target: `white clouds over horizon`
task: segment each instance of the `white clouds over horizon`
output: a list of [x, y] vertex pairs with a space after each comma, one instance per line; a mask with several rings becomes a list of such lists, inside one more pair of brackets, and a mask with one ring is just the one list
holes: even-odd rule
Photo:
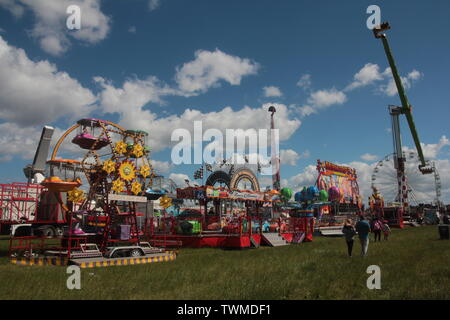
[[[378, 83], [377, 89], [376, 90], [388, 96], [393, 96], [398, 93], [397, 89], [390, 67], [388, 67], [381, 73], [379, 65], [371, 63], [367, 63], [354, 75], [353, 80], [344, 90], [345, 92], [352, 91], [358, 88], [364, 87]], [[401, 76], [402, 83], [405, 90], [407, 90], [412, 87], [413, 83], [417, 81], [423, 77], [422, 73], [414, 69], [405, 76]]]
[[267, 87], [263, 87], [264, 97], [280, 97], [283, 95], [281, 91], [278, 87], [274, 86], [265, 86]]
[[377, 155], [373, 155], [369, 153], [362, 154], [360, 158], [365, 161], [374, 161], [378, 159], [378, 156]]
[[177, 68], [175, 79], [180, 89], [188, 95], [193, 95], [206, 92], [209, 88], [220, 87], [221, 80], [233, 85], [240, 85], [242, 78], [246, 76], [256, 74], [259, 68], [259, 64], [248, 59], [230, 55], [217, 49], [214, 51], [200, 50], [196, 51], [194, 60], [188, 62]]
[[[71, 45], [71, 39], [79, 40], [87, 44], [94, 44], [106, 38], [110, 29], [110, 18], [103, 13], [100, 8], [101, 0], [60, 0], [56, 1], [40, 0], [18, 0], [14, 1], [8, 0], [0, 0], [0, 5], [11, 12], [14, 16], [18, 18], [22, 17], [27, 10], [33, 13], [35, 20], [34, 26], [30, 31], [30, 35], [34, 38], [38, 40], [39, 44], [44, 51], [52, 55], [58, 56], [66, 52]], [[75, 30], [71, 31], [67, 29], [66, 20], [69, 15], [65, 12], [70, 5], [76, 5], [80, 7], [82, 19], [82, 26], [80, 30]]]
[[22, 49], [10, 46], [0, 35], [0, 119], [26, 126], [46, 123], [50, 117], [55, 121], [61, 118], [71, 120], [88, 115], [94, 108], [90, 106], [95, 103], [96, 97], [89, 89], [83, 87], [80, 83], [65, 72], [59, 71], [56, 66], [46, 60], [32, 61]]
[[299, 113], [303, 116], [307, 116], [316, 113], [322, 109], [324, 109], [334, 105], [342, 105], [347, 101], [347, 97], [345, 93], [336, 89], [335, 87], [330, 89], [324, 89], [311, 92], [307, 100], [307, 103], [297, 109]]

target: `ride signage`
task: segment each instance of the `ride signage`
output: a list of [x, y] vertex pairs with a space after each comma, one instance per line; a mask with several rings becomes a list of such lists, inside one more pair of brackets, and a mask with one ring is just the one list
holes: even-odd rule
[[136, 196], [117, 194], [108, 194], [108, 200], [111, 201], [117, 201], [136, 202], [140, 202], [145, 203], [147, 202], [147, 198], [142, 196]]
[[344, 166], [337, 165], [328, 161], [322, 162], [319, 160], [317, 160], [317, 170], [323, 174], [330, 174], [343, 175], [356, 178], [356, 170], [352, 168]]

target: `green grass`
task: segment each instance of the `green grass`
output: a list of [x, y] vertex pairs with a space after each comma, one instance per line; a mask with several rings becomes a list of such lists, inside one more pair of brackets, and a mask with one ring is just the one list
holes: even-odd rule
[[[0, 299], [259, 299], [450, 299], [450, 241], [439, 241], [436, 226], [394, 230], [388, 242], [370, 243], [368, 257], [359, 257], [359, 243], [355, 241], [354, 258], [347, 257], [343, 238], [332, 238], [316, 237], [312, 243], [274, 248], [264, 247], [258, 249], [240, 250], [200, 249], [182, 249], [176, 261], [143, 265], [87, 269], [81, 271], [81, 290], [67, 290], [66, 285], [67, 276], [65, 267], [49, 266], [18, 266], [10, 264], [6, 256], [8, 241], [0, 240]], [[381, 290], [369, 290], [366, 286], [368, 265], [379, 265], [381, 269]]]

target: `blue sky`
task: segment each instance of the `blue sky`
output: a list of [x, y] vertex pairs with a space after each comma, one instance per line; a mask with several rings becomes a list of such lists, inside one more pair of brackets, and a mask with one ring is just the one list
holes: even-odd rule
[[[269, 104], [277, 104], [282, 112], [277, 114], [277, 124], [282, 130], [281, 150], [285, 150], [281, 174], [284, 184], [295, 187], [312, 183], [313, 164], [320, 159], [354, 166], [360, 173], [363, 192], [367, 195], [371, 172], [376, 161], [393, 151], [387, 105], [399, 103], [398, 95], [389, 91], [390, 78], [382, 45], [366, 27], [367, 7], [372, 4], [380, 5], [382, 20], [391, 22], [392, 28], [388, 35], [400, 72], [405, 78], [408, 94], [421, 140], [425, 144], [427, 156], [435, 161], [441, 175], [445, 200], [450, 202], [450, 149], [448, 141], [450, 51], [450, 1], [268, 1], [106, 0], [47, 1], [0, 0], [0, 36], [3, 41], [0, 48], [6, 50], [0, 57], [0, 106], [0, 143], [0, 174], [2, 182], [23, 181], [22, 167], [31, 161], [39, 132], [44, 124], [51, 124], [62, 132], [81, 116], [94, 116], [149, 130], [155, 151], [152, 155], [163, 174], [177, 178], [193, 174], [192, 166], [170, 166], [170, 144], [167, 140], [167, 126], [186, 124], [190, 119], [185, 110], [197, 110], [196, 120], [209, 119], [207, 127], [212, 126], [221, 117], [237, 126], [261, 128], [269, 125], [262, 117], [255, 118]], [[79, 4], [82, 9], [82, 30], [69, 32], [65, 26], [67, 4]], [[402, 119], [403, 143], [412, 150], [413, 144], [406, 122]], [[199, 86], [192, 88], [182, 81], [193, 78]], [[302, 77], [309, 80], [309, 86], [297, 84]], [[265, 96], [264, 87], [272, 87], [272, 96]], [[43, 62], [48, 63], [46, 71], [36, 66]], [[206, 73], [205, 77], [196, 76], [194, 69]], [[66, 73], [66, 80], [59, 80], [57, 73]], [[21, 51], [28, 62], [19, 61]], [[56, 83], [61, 84], [57, 93], [54, 88]], [[233, 110], [221, 113], [226, 106]]]

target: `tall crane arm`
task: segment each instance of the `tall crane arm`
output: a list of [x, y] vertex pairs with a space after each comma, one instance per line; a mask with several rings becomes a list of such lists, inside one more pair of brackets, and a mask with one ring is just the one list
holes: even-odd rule
[[401, 102], [402, 106], [401, 113], [405, 115], [417, 150], [420, 162], [419, 169], [423, 174], [428, 174], [433, 172], [433, 170], [427, 163], [425, 159], [420, 141], [416, 127], [413, 119], [412, 112], [412, 108], [410, 104], [406, 95], [402, 81], [397, 68], [387, 39], [387, 35], [383, 32], [391, 28], [388, 22], [386, 22], [375, 28], [374, 27], [373, 32], [376, 38], [381, 39], [383, 44], [384, 48], [391, 70], [397, 89]]

